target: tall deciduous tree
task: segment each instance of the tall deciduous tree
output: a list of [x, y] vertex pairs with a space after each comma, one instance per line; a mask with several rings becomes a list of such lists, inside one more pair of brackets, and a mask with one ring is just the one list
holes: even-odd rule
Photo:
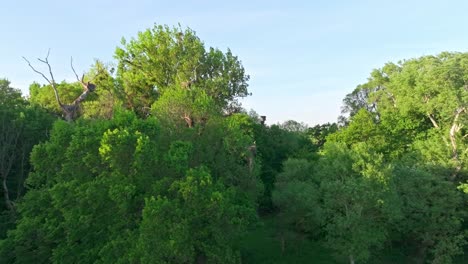
[[[20, 213], [16, 228], [0, 244], [0, 255], [3, 259], [29, 262], [33, 260], [41, 262], [106, 262], [145, 261], [156, 254], [159, 260], [207, 260], [213, 262], [225, 262], [238, 263], [241, 259], [234, 243], [235, 239], [255, 218], [255, 205], [259, 190], [256, 170], [250, 170], [247, 156], [252, 139], [247, 130], [248, 116], [237, 115], [213, 120], [200, 135], [197, 130], [184, 126], [176, 134], [153, 117], [140, 119], [131, 111], [120, 111], [110, 120], [91, 120], [83, 119], [72, 123], [61, 121], [55, 123], [50, 140], [35, 147], [32, 158], [35, 169], [28, 179], [30, 189], [19, 205]], [[155, 232], [151, 231], [162, 226], [168, 227]], [[156, 249], [147, 246], [155, 241]], [[141, 241], [137, 248], [133, 247], [135, 241]], [[168, 234], [169, 229], [175, 232]]]
[[126, 106], [141, 114], [145, 114], [158, 97], [174, 87], [179, 87], [190, 91], [196, 87], [202, 90], [215, 101], [218, 106], [229, 112], [237, 109], [238, 105], [237, 99], [249, 95], [247, 88], [247, 82], [249, 78], [237, 57], [232, 54], [230, 50], [225, 53], [213, 48], [206, 49], [202, 41], [198, 38], [193, 30], [159, 25], [156, 25], [152, 28], [139, 33], [137, 37], [130, 40], [122, 39], [122, 47], [116, 48], [115, 57], [119, 62], [117, 74], [123, 88], [124, 100]]
[[326, 243], [338, 253], [348, 257], [351, 264], [368, 259], [375, 251], [383, 247], [384, 242], [388, 240], [391, 223], [401, 217], [398, 201], [393, 183], [391, 178], [390, 167], [384, 163], [382, 155], [375, 153], [365, 144], [356, 145], [351, 149], [341, 144], [326, 143], [325, 148], [316, 173], [320, 183], [321, 198], [323, 202], [323, 221], [326, 234]]
[[[432, 126], [431, 139], [425, 140], [425, 144], [432, 144], [437, 141], [441, 150], [438, 155], [432, 155], [432, 158], [436, 158], [438, 163], [442, 163], [452, 171], [447, 177], [453, 181], [462, 180], [466, 177], [467, 149], [467, 131], [463, 124], [467, 122], [468, 92], [468, 53], [449, 53], [445, 52], [435, 56], [426, 56], [397, 63], [388, 63], [380, 70], [374, 70], [368, 82], [360, 86], [347, 98], [364, 91], [366, 95], [349, 103], [345, 99], [345, 109], [351, 109], [349, 113], [357, 113], [355, 109], [366, 108], [369, 104], [374, 106], [370, 112], [374, 113], [376, 120], [384, 125], [383, 129], [392, 131], [391, 137], [395, 138], [400, 137], [405, 138], [409, 136], [416, 138], [415, 134], [410, 132], [426, 133]], [[411, 144], [411, 140], [406, 140], [403, 144]], [[351, 103], [356, 101], [360, 103]]]
[[421, 168], [414, 166], [415, 160], [410, 159], [404, 163], [397, 164], [393, 172], [397, 186], [398, 193], [401, 201], [401, 209], [404, 217], [398, 223], [396, 227], [408, 248], [414, 249], [412, 256], [415, 263], [425, 263], [428, 259], [433, 263], [451, 263], [454, 256], [463, 253], [463, 246], [466, 245], [466, 235], [462, 229], [462, 225], [465, 214], [464, 206], [461, 194], [456, 188], [454, 183], [443, 178], [436, 174], [432, 174]]

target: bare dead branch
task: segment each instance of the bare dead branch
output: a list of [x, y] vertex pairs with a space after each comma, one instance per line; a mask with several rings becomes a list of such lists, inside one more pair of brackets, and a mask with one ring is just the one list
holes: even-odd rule
[[35, 72], [41, 75], [42, 75], [42, 76], [48, 83], [52, 85], [52, 82], [41, 72], [35, 69], [31, 64], [29, 60], [28, 60], [23, 56], [22, 58], [26, 61], [31, 69]]
[[82, 83], [83, 82], [83, 78], [80, 80], [73, 66], [73, 57], [71, 57], [70, 63], [72, 70], [74, 73], [76, 77], [78, 82]]
[[43, 60], [39, 58], [37, 58], [38, 60], [44, 63], [48, 63], [48, 59], [50, 52], [50, 47], [48, 50], [47, 56], [46, 54], [45, 60]]
[[50, 64], [48, 61], [48, 58], [50, 53], [50, 49], [49, 48], [46, 58], [43, 60], [38, 58], [39, 61], [42, 62], [48, 66], [50, 77], [52, 79], [47, 78], [44, 74], [33, 67], [29, 60], [27, 60], [23, 55], [23, 58], [28, 64], [31, 69], [35, 72], [41, 75], [52, 87], [53, 88], [56, 99], [56, 100], [61, 108], [63, 104], [60, 99], [56, 85], [56, 84], [52, 71]]
[[[85, 92], [77, 98], [74, 103], [76, 102], [79, 103], [83, 100], [85, 99], [82, 97], [84, 93], [89, 90], [93, 91], [95, 86], [89, 82], [85, 83], [84, 81], [84, 77], [85, 75], [83, 73], [81, 80], [78, 76], [78, 75], [75, 70], [73, 64], [73, 57], [71, 57], [70, 63], [72, 70], [74, 73], [78, 82], [81, 84]], [[87, 95], [83, 96], [86, 97], [86, 96]], [[80, 100], [81, 97], [82, 99]]]
[[50, 75], [52, 80], [52, 84], [56, 85], [54, 84], [56, 83], [52, 72], [51, 66], [48, 60], [49, 55], [50, 53], [50, 49], [49, 49], [46, 57], [45, 60], [43, 60], [39, 58], [37, 58], [38, 60], [42, 62], [48, 66], [49, 72]]
[[[52, 87], [54, 91], [56, 99], [62, 111], [64, 116], [67, 121], [72, 121], [77, 117], [77, 113], [80, 107], [80, 104], [86, 99], [89, 94], [95, 90], [96, 85], [89, 81], [85, 83], [84, 80], [84, 73], [80, 81], [73, 64], [73, 58], [71, 57], [70, 65], [76, 77], [78, 82], [83, 86], [83, 92], [70, 104], [63, 104], [60, 100], [56, 84], [48, 58], [50, 53], [50, 49], [49, 49], [46, 57], [43, 59], [38, 58], [39, 61], [47, 65], [48, 69], [49, 69], [50, 79], [41, 72], [35, 69], [28, 60], [24, 56], [23, 58], [28, 64], [31, 69], [35, 72], [41, 75]], [[101, 69], [93, 79], [101, 73]]]
[[427, 115], [429, 118], [434, 127], [438, 129], [439, 127], [439, 126], [436, 121], [433, 117], [432, 114], [427, 113]]
[[191, 128], [193, 125], [193, 121], [189, 114], [185, 113], [183, 114], [185, 115], [180, 118], [184, 119], [188, 127]]

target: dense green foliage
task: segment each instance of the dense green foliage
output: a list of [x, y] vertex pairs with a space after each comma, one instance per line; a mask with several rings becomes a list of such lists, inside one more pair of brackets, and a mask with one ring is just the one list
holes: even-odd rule
[[[449, 263], [466, 261], [468, 172], [468, 53], [446, 53], [387, 64], [371, 73], [370, 79], [345, 97], [339, 124], [324, 124], [311, 127], [293, 120], [268, 126], [253, 110], [248, 115], [237, 100], [248, 95], [247, 76], [239, 59], [230, 52], [206, 47], [191, 29], [155, 25], [128, 41], [124, 39], [115, 52], [116, 69], [97, 61], [84, 76], [98, 87], [80, 106], [78, 119], [60, 120], [63, 108], [57, 102], [51, 85], [31, 84], [28, 100], [6, 80], [0, 79], [0, 174], [2, 181], [2, 204], [0, 208], [0, 259], [2, 263], [408, 263]], [[62, 82], [56, 86], [63, 102], [71, 102], [83, 92], [80, 83]]]
[[[91, 121], [84, 120], [71, 124], [62, 121], [56, 122], [49, 141], [36, 146], [32, 153], [33, 172], [28, 179], [29, 190], [18, 209], [21, 215], [16, 228], [4, 242], [13, 245], [24, 245], [11, 250], [8, 257], [21, 263], [34, 256], [43, 263], [49, 260], [56, 262], [92, 262], [98, 259], [107, 263], [114, 262], [153, 259], [165, 262], [182, 262], [204, 257], [211, 262], [222, 260], [236, 261], [240, 254], [231, 248], [233, 237], [239, 235], [255, 218], [256, 179], [255, 174], [251, 175], [245, 163], [239, 158], [242, 154], [242, 142], [236, 142], [234, 147], [231, 139], [215, 132], [218, 127], [235, 131], [239, 125], [235, 116], [213, 125], [212, 134], [198, 135], [197, 131], [187, 128], [173, 136], [165, 134], [155, 118], [139, 119], [132, 113], [123, 111], [114, 116], [113, 120]], [[201, 154], [206, 147], [197, 142], [220, 141], [210, 153]], [[165, 253], [148, 249], [154, 243], [161, 246], [166, 243]], [[206, 225], [206, 229], [199, 229], [199, 225]], [[236, 137], [244, 136], [239, 131]], [[157, 235], [153, 230], [161, 230]]]
[[[463, 253], [463, 248], [466, 243], [466, 229], [464, 223], [467, 217], [465, 188], [468, 178], [467, 161], [467, 131], [463, 124], [467, 124], [468, 91], [466, 81], [468, 54], [456, 53], [443, 53], [437, 56], [429, 56], [401, 62], [397, 64], [389, 63], [379, 70], [374, 70], [367, 83], [360, 85], [345, 98], [343, 110], [350, 117], [340, 117], [345, 125], [329, 136], [317, 162], [290, 161], [282, 174], [287, 180], [276, 181], [277, 187], [273, 195], [277, 199], [276, 203], [290, 221], [285, 223], [297, 229], [298, 222], [303, 226], [320, 225], [323, 233], [315, 234], [316, 230], [301, 230], [312, 236], [322, 236], [327, 245], [352, 263], [365, 261], [379, 255], [379, 250], [397, 244], [411, 262], [450, 263], [455, 255]], [[303, 193], [315, 193], [306, 197]]]

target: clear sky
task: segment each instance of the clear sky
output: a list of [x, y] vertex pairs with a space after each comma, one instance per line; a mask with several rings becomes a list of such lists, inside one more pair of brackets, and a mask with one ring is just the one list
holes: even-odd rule
[[70, 1], [60, 0], [2, 0], [0, 4], [0, 78], [8, 78], [14, 86], [26, 92], [30, 83], [43, 80], [28, 68], [21, 56], [30, 58], [43, 57], [51, 49], [50, 60], [57, 80], [73, 80], [73, 73], [69, 66], [70, 55], [74, 57], [75, 69], [81, 72], [87, 70], [95, 58], [108, 62], [114, 62], [113, 54], [122, 37], [130, 38], [155, 23], [187, 26], [195, 30], [206, 46], [213, 46], [225, 51], [228, 47], [239, 57], [250, 76], [250, 91], [254, 94], [243, 102], [244, 106], [266, 116], [269, 124], [292, 119], [313, 125], [319, 123], [334, 122], [339, 114], [342, 99], [360, 83], [365, 82], [372, 69], [381, 67], [386, 62], [434, 54], [444, 51], [457, 51], [466, 52], [468, 48], [468, 1], [407, 1], [254, 1], [207, 1], [93, 0]]

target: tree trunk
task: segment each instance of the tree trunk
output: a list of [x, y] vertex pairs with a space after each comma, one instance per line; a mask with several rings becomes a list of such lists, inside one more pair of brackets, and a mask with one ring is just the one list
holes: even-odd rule
[[283, 255], [285, 251], [285, 239], [283, 234], [281, 237], [281, 251]]
[[22, 193], [24, 181], [25, 162], [25, 158], [27, 154], [25, 152], [25, 148], [23, 145], [22, 149], [20, 171], [17, 182], [17, 187], [15, 200], [18, 200]]
[[2, 185], [3, 189], [4, 197], [5, 204], [8, 210], [12, 211], [13, 209], [13, 205], [10, 199], [9, 194], [8, 188], [6, 180], [7, 179], [6, 175], [2, 175]]
[[427, 247], [426, 245], [420, 245], [416, 254], [415, 264], [421, 264], [425, 263]]
[[207, 261], [207, 259], [204, 253], [198, 253], [196, 257], [196, 259], [195, 263], [198, 264], [205, 264]]
[[184, 116], [182, 117], [185, 121], [187, 125], [187, 127], [192, 128], [193, 126], [193, 120], [190, 116], [189, 114], [184, 113]]
[[13, 204], [10, 199], [9, 192], [7, 184], [7, 179], [12, 167], [16, 157], [16, 149], [18, 145], [18, 141], [21, 131], [21, 127], [12, 125], [9, 126], [5, 125], [5, 118], [3, 118], [2, 123], [0, 138], [0, 176], [2, 180], [2, 187], [4, 195], [4, 201], [6, 206], [9, 210], [13, 210]]
[[353, 255], [349, 255], [349, 258], [350, 264], [355, 264], [355, 261]]

